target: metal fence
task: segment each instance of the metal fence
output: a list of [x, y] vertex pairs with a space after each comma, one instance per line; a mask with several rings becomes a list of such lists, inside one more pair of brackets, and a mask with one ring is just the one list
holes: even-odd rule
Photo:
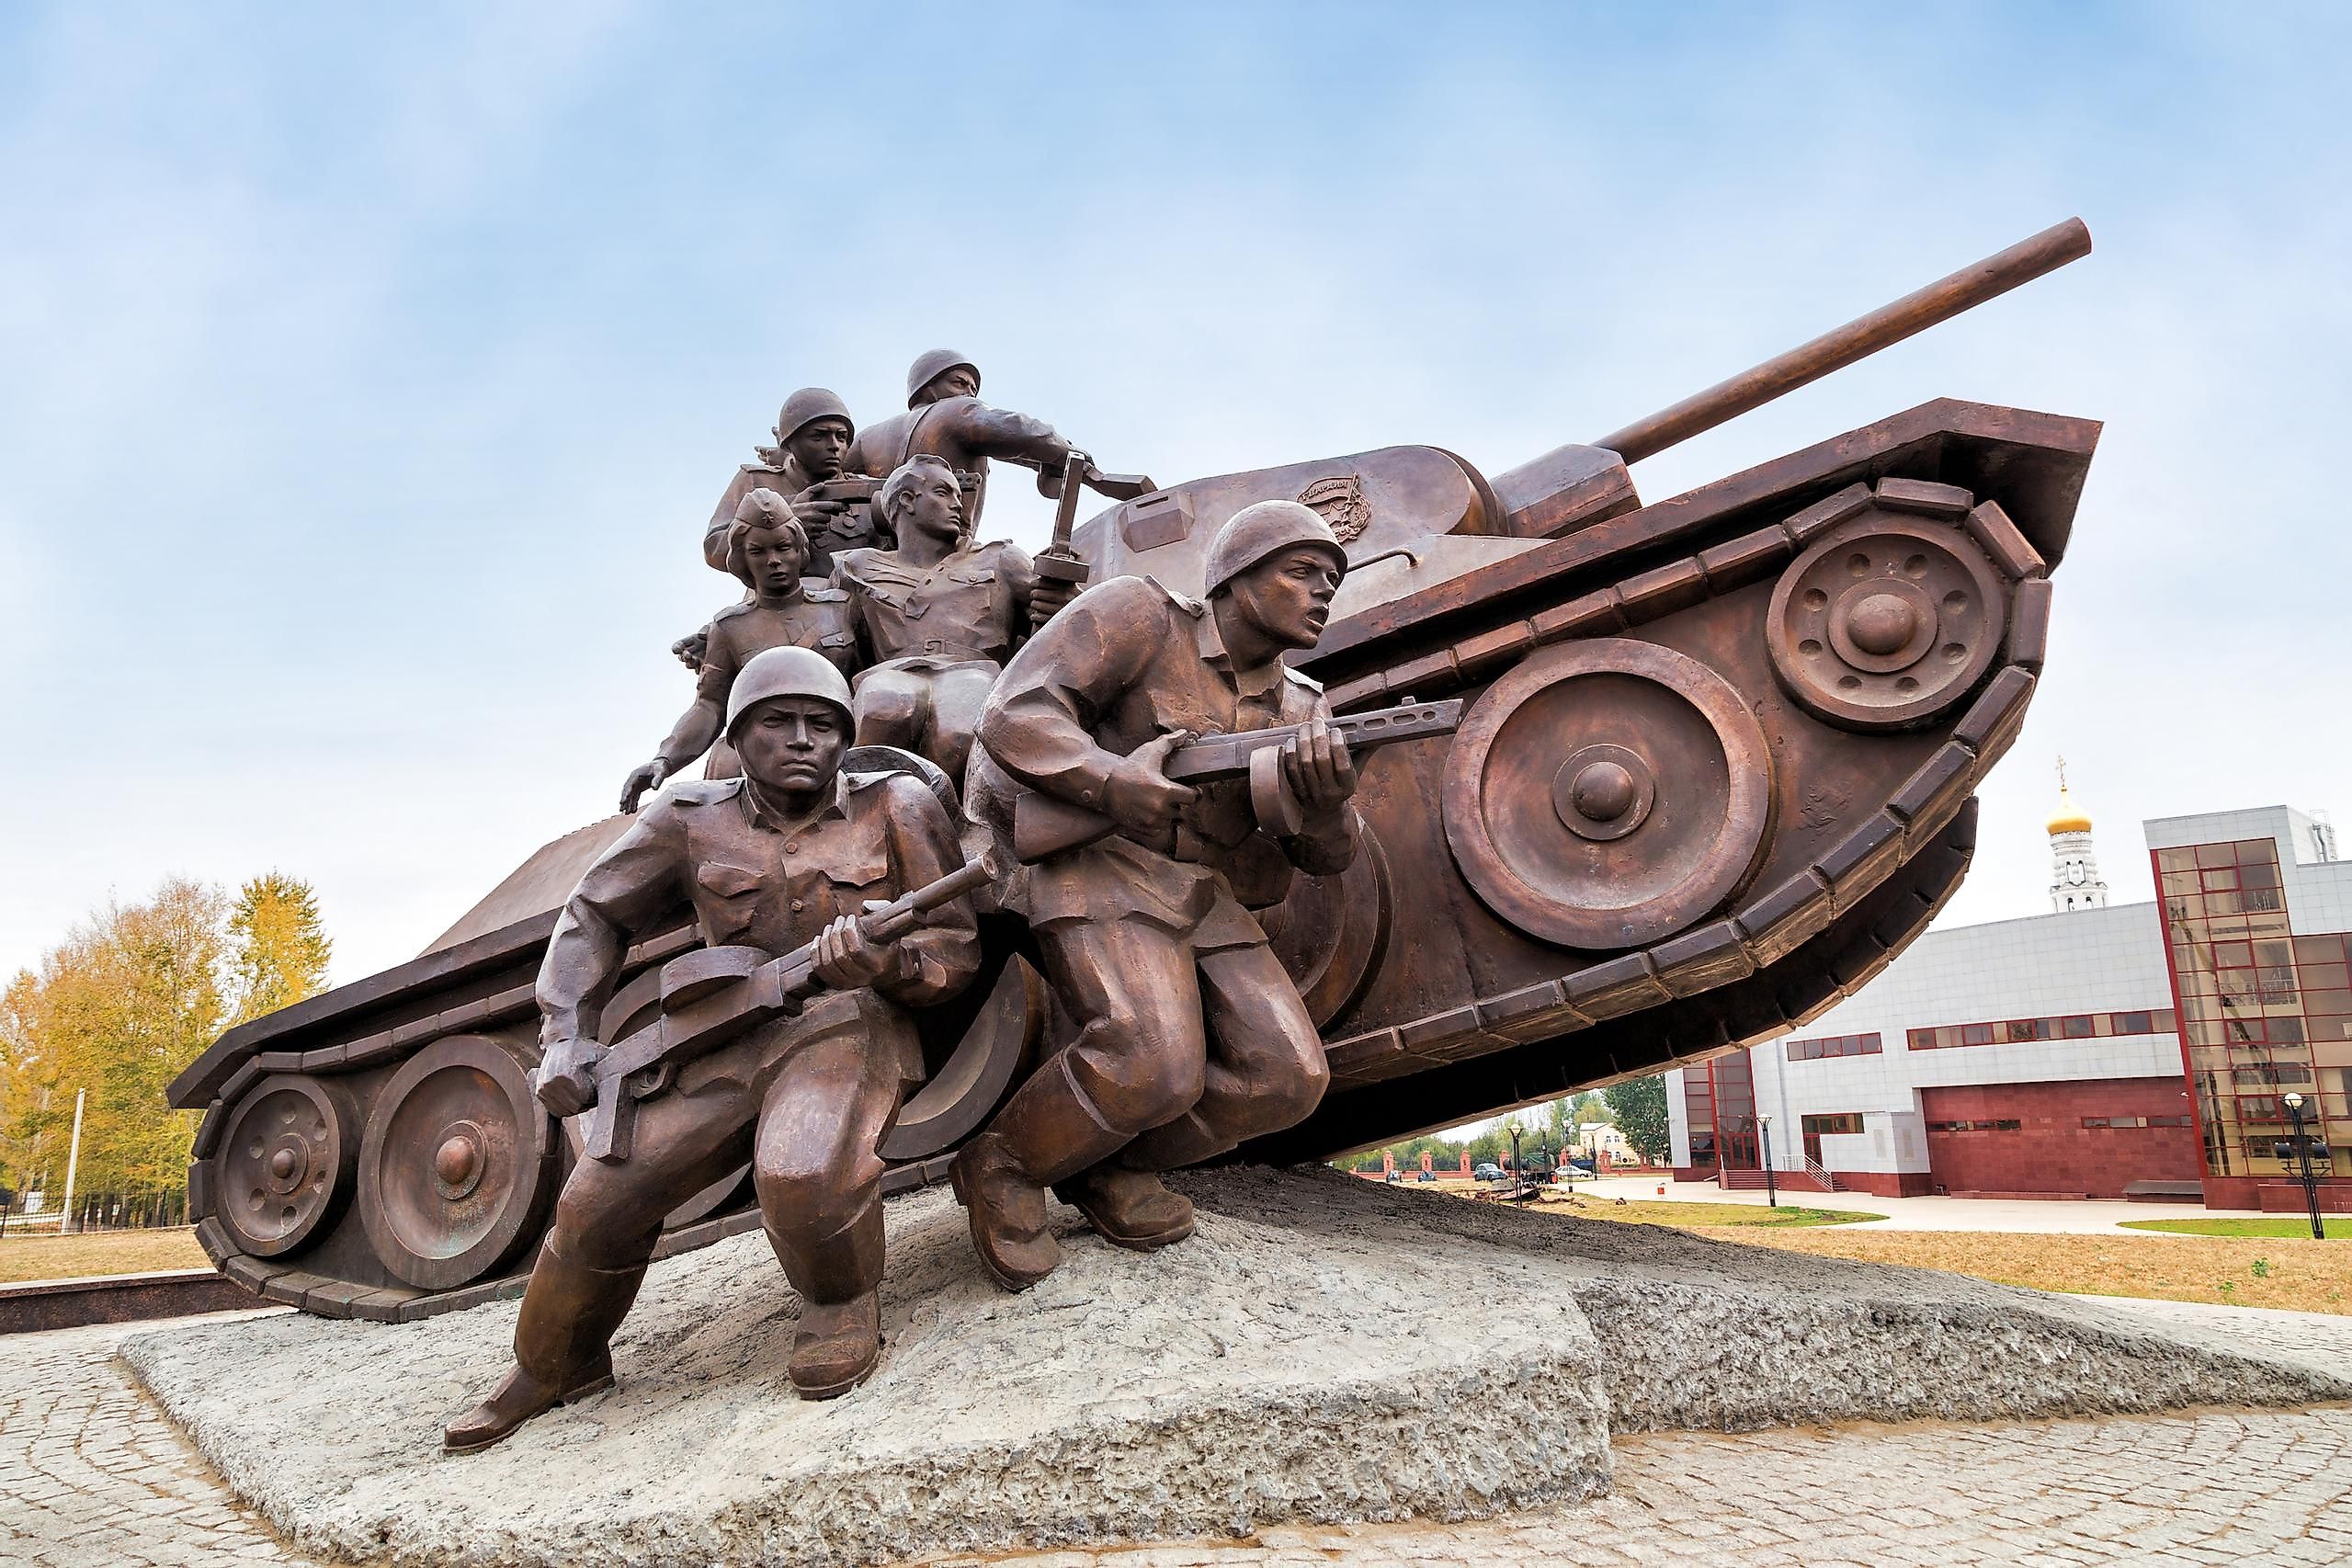
[[40, 1212], [28, 1212], [23, 1196], [0, 1190], [0, 1240], [11, 1234], [41, 1234], [181, 1227], [189, 1223], [185, 1188], [163, 1191], [76, 1194], [70, 1211], [45, 1207]]

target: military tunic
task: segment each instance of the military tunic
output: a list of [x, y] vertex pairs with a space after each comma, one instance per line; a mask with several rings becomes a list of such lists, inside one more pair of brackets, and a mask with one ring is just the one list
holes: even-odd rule
[[[1115, 762], [1166, 733], [1232, 733], [1304, 722], [1331, 712], [1319, 683], [1282, 664], [1238, 673], [1223, 651], [1210, 607], [1145, 577], [1112, 578], [1080, 595], [1011, 663], [990, 699], [979, 735], [993, 766], [975, 777], [973, 814], [1008, 835], [1017, 784], [1097, 809]], [[1356, 852], [1354, 817], [1347, 812], [1278, 841], [1258, 831], [1245, 780], [1203, 784], [1175, 834], [1151, 842], [1129, 831], [1027, 869], [1023, 892], [1032, 923], [1142, 915], [1180, 929], [1206, 917], [1221, 888], [1245, 909], [1265, 908], [1286, 896], [1294, 867], [1321, 876], [1345, 869]], [[1261, 939], [1255, 924], [1221, 919], [1199, 934], [1196, 948]]]
[[698, 693], [723, 706], [737, 672], [755, 655], [774, 647], [795, 646], [816, 651], [837, 667], [846, 678], [855, 676], [860, 662], [854, 608], [847, 594], [812, 578], [804, 580], [800, 593], [785, 604], [770, 607], [750, 600], [722, 608], [714, 615], [698, 685]]
[[919, 671], [935, 671], [977, 662], [1004, 663], [1026, 628], [1028, 597], [1037, 580], [1028, 556], [1007, 542], [995, 541], [957, 551], [928, 569], [916, 567], [896, 552], [863, 549], [846, 555], [836, 563], [833, 585], [849, 595], [868, 663]]

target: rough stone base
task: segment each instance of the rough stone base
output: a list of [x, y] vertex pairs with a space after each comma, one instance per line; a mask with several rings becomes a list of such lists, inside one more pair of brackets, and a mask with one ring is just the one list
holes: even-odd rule
[[1186, 1179], [1204, 1214], [1192, 1242], [1144, 1257], [1106, 1247], [1064, 1210], [1068, 1263], [1041, 1287], [1012, 1298], [983, 1279], [952, 1201], [932, 1190], [892, 1202], [882, 1367], [864, 1388], [830, 1404], [799, 1403], [783, 1375], [798, 1302], [756, 1233], [657, 1267], [616, 1346], [617, 1391], [538, 1419], [500, 1449], [457, 1459], [437, 1452], [439, 1425], [491, 1387], [505, 1367], [516, 1308], [506, 1304], [403, 1326], [287, 1316], [147, 1335], [126, 1342], [123, 1357], [228, 1481], [301, 1545], [346, 1557], [440, 1563], [853, 1563], [952, 1551], [1244, 1532], [1267, 1522], [1471, 1517], [1607, 1490], [1610, 1430], [1747, 1427], [1841, 1419], [1980, 1418], [2345, 1399], [2352, 1384], [2307, 1358], [2263, 1355], [2191, 1326], [2153, 1329], [2091, 1303], [1940, 1275], [1708, 1242], [1675, 1231], [1508, 1211], [1319, 1172], [1239, 1171]]

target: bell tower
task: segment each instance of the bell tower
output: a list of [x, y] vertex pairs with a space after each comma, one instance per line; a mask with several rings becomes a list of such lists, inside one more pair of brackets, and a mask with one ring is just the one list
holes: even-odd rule
[[2061, 912], [2107, 907], [2108, 888], [2100, 876], [2093, 846], [2091, 819], [2074, 805], [2067, 790], [2062, 756], [2056, 760], [2060, 787], [2058, 809], [2046, 824], [2053, 857], [2053, 879], [2050, 891], [2053, 911]]

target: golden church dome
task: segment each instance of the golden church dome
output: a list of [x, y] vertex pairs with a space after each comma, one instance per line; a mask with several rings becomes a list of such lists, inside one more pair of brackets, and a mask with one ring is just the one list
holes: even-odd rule
[[2058, 811], [2048, 820], [2047, 832], [2053, 835], [2064, 833], [2089, 833], [2092, 829], [2092, 820], [2075, 806], [2067, 791], [2062, 787]]

